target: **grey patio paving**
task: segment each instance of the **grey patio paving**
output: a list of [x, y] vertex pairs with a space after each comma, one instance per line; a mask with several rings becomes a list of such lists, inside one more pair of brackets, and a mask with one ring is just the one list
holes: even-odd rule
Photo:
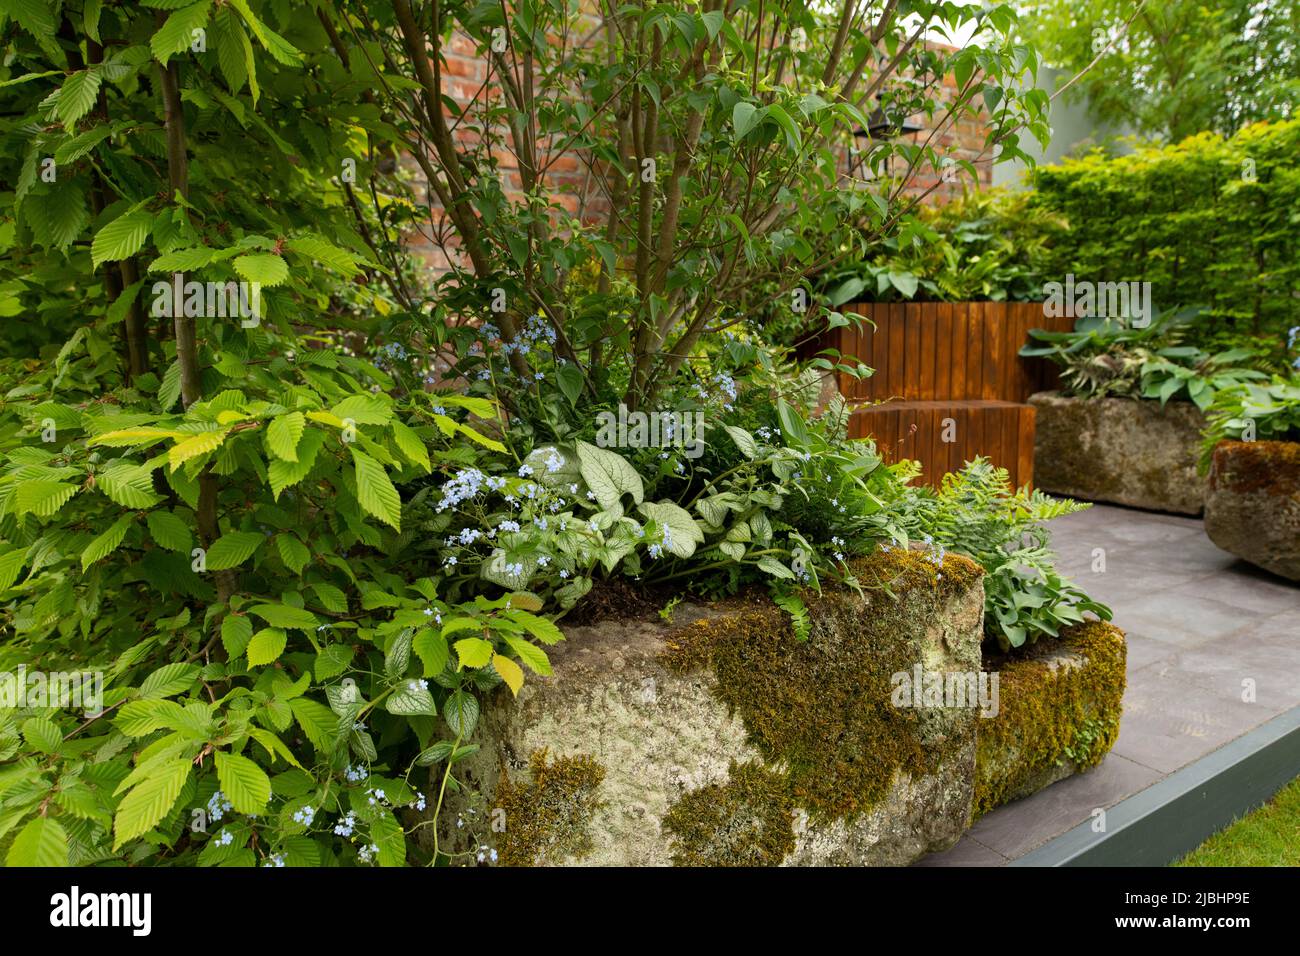
[[1095, 809], [1110, 807], [1300, 703], [1300, 587], [1261, 571], [1216, 548], [1205, 535], [1201, 520], [1096, 504], [1092, 509], [1050, 523], [1061, 570], [1114, 610], [1114, 622], [1128, 634], [1127, 688], [1118, 743], [1100, 766], [983, 816], [951, 850], [930, 855], [917, 864], [924, 866], [984, 866], [1005, 864], [1090, 818]]

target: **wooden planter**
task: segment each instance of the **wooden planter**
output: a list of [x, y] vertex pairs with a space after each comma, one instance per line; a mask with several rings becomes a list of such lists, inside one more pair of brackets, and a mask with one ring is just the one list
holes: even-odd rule
[[1032, 393], [1056, 386], [1056, 372], [1049, 362], [1017, 355], [1032, 328], [1070, 329], [1073, 319], [1044, 317], [1041, 303], [857, 303], [841, 309], [867, 318], [862, 327], [827, 330], [815, 347], [834, 348], [876, 370], [873, 376], [864, 380], [838, 375], [838, 390], [855, 408], [850, 425], [851, 437], [873, 437], [887, 461], [918, 459], [925, 470], [921, 482], [937, 486], [945, 473], [981, 454], [1009, 471], [1016, 486], [1032, 483], [1035, 410], [1025, 402]]

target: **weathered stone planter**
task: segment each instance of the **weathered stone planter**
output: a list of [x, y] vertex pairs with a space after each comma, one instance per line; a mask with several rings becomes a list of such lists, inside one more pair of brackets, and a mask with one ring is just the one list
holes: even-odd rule
[[1203, 507], [1204, 483], [1195, 471], [1204, 416], [1190, 403], [1171, 402], [1162, 409], [1157, 401], [1112, 398], [1083, 399], [1064, 396], [1055, 391], [1031, 395], [1029, 402], [1036, 410], [1034, 472], [1035, 484], [1046, 491], [1087, 500], [1117, 503], [1157, 511], [1198, 514]]
[[1126, 648], [1123, 632], [1108, 623], [1093, 621], [1063, 629], [1059, 640], [1042, 639], [1024, 654], [985, 661], [985, 669], [999, 674], [1000, 706], [997, 716], [979, 723], [973, 818], [1000, 805], [1033, 793], [1052, 783], [1098, 764], [1117, 740], [1122, 697], [1126, 686]]
[[[977, 738], [986, 723], [973, 696], [966, 707], [915, 699], [898, 707], [898, 674], [973, 675], [981, 671], [982, 572], [966, 558], [949, 555], [939, 568], [914, 551], [874, 555], [857, 567], [867, 595], [837, 590], [810, 604], [812, 637], [798, 642], [785, 614], [760, 594], [707, 606], [679, 604], [670, 624], [653, 617], [566, 628], [568, 640], [552, 649], [553, 678], [530, 678], [516, 702], [502, 692], [487, 701], [474, 739], [482, 749], [456, 766], [467, 786], [449, 797], [441, 831], [442, 847], [458, 851], [489, 845], [506, 865], [902, 865], [952, 844], [969, 824], [980, 788], [1007, 800], [1033, 783], [1018, 778], [1017, 759], [1040, 761], [1050, 748], [1032, 736], [1049, 730], [1069, 746], [1079, 747], [1075, 718], [1093, 713], [1082, 690], [1072, 697], [1047, 664], [1048, 680], [1013, 679], [1001, 690], [1001, 709], [1011, 708], [1010, 729], [1023, 727], [1015, 717], [1058, 699], [1081, 702], [1056, 723], [1042, 721], [999, 735], [1019, 748], [1010, 762], [984, 757], [985, 771], [977, 773]], [[1118, 701], [1099, 694], [1101, 720], [1116, 720]], [[1113, 732], [1092, 742], [1098, 758], [1113, 740]]]
[[1242, 442], [1229, 441], [1221, 443], [1214, 449], [1206, 499], [1205, 528], [1209, 537], [1218, 547], [1249, 562], [1286, 578], [1300, 581], [1300, 443], [1268, 441]]

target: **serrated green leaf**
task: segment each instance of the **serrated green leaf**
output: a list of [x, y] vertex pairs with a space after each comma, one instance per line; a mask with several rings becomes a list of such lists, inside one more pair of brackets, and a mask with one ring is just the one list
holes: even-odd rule
[[257, 283], [263, 286], [275, 286], [281, 284], [287, 280], [289, 273], [287, 265], [280, 256], [270, 253], [259, 253], [240, 256], [231, 261], [236, 272], [249, 282]]
[[193, 31], [205, 27], [213, 0], [200, 0], [170, 14], [164, 23], [150, 40], [150, 48], [155, 58], [165, 66], [173, 55], [189, 48], [193, 40]]
[[154, 216], [141, 206], [137, 206], [102, 227], [92, 240], [92, 265], [96, 268], [104, 262], [126, 259], [140, 250], [149, 234], [154, 222]]
[[287, 635], [283, 629], [276, 627], [267, 627], [260, 630], [251, 637], [246, 648], [247, 659], [249, 666], [264, 666], [277, 660], [285, 648], [287, 641]]
[[170, 697], [185, 691], [192, 687], [201, 670], [198, 665], [175, 662], [163, 666], [151, 673], [140, 686], [140, 697], [145, 698], [159, 698]]
[[401, 516], [401, 502], [399, 494], [381, 465], [368, 455], [353, 447], [351, 453], [354, 462], [358, 501], [366, 512], [384, 522], [400, 532]]
[[253, 532], [230, 532], [220, 537], [207, 549], [206, 566], [208, 570], [225, 570], [237, 566], [250, 558], [262, 544], [265, 539], [261, 533]]
[[124, 539], [132, 520], [132, 515], [122, 515], [110, 527], [92, 541], [83, 551], [80, 557], [81, 565], [83, 570], [87, 569], [92, 564], [106, 557], [119, 547]]
[[93, 70], [83, 70], [68, 77], [60, 89], [56, 111], [57, 116], [67, 129], [71, 130], [76, 122], [89, 112], [96, 102], [101, 82], [100, 74]]
[[186, 522], [171, 512], [163, 511], [150, 511], [147, 515], [146, 520], [152, 538], [160, 547], [172, 551], [188, 554], [193, 546], [192, 532]]
[[14, 839], [6, 858], [6, 866], [11, 867], [64, 867], [69, 865], [69, 847], [67, 833], [59, 822], [52, 817], [38, 815], [29, 821]]
[[253, 632], [253, 625], [251, 619], [241, 614], [229, 614], [223, 619], [221, 627], [222, 642], [230, 658], [235, 658], [244, 653], [251, 639]]
[[297, 447], [305, 428], [305, 419], [302, 413], [296, 411], [277, 416], [272, 421], [266, 431], [266, 447], [271, 454], [284, 461], [298, 462]]
[[53, 754], [58, 752], [63, 740], [63, 736], [57, 725], [51, 720], [45, 717], [33, 717], [24, 721], [21, 727], [22, 736], [30, 746], [45, 754]]
[[156, 767], [121, 800], [114, 818], [114, 850], [130, 840], [143, 835], [163, 819], [175, 803], [188, 779], [191, 768], [191, 761], [187, 756], [162, 763]]
[[214, 755], [215, 764], [222, 791], [229, 800], [236, 812], [247, 815], [259, 815], [265, 812], [270, 800], [272, 790], [270, 780], [264, 771], [251, 760], [243, 756], [217, 751]]
[[311, 554], [308, 548], [295, 536], [287, 532], [276, 535], [275, 540], [279, 554], [285, 566], [296, 575], [301, 575], [303, 568], [311, 561]]
[[530, 642], [518, 636], [506, 634], [503, 638], [507, 644], [519, 657], [526, 666], [535, 673], [544, 676], [552, 675], [552, 669], [547, 655], [543, 650]]

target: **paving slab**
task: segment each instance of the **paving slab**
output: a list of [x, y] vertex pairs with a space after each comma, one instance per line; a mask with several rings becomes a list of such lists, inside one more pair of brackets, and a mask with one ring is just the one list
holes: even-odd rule
[[[1221, 551], [1205, 535], [1201, 519], [1144, 512], [1110, 505], [1094, 505], [1091, 509], [1050, 523], [1061, 571], [1114, 610], [1114, 622], [1128, 633], [1127, 686], [1117, 745], [1100, 765], [981, 817], [955, 847], [917, 862], [922, 866], [997, 866], [1019, 857], [1092, 817], [1093, 810], [1109, 808], [1300, 703], [1300, 585], [1275, 577]], [[1098, 570], [1097, 548], [1104, 550], [1104, 570]]]

